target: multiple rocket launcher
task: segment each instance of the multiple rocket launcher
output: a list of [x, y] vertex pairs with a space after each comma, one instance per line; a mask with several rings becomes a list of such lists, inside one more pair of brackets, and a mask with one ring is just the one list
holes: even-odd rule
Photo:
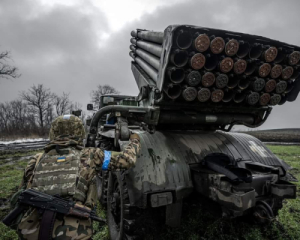
[[[171, 43], [167, 43], [163, 32], [155, 32], [144, 30], [136, 30], [131, 32], [130, 55], [149, 77], [156, 82], [163, 78], [163, 90], [168, 98], [178, 101], [195, 102], [230, 103], [257, 106], [284, 104], [288, 95], [293, 88], [299, 74], [300, 58], [300, 51], [276, 41], [274, 45], [270, 42], [259, 39], [255, 36], [240, 34], [226, 34], [221, 30], [208, 31], [204, 28], [190, 27], [177, 29], [172, 36]], [[162, 69], [161, 64], [168, 59], [163, 77], [159, 73]], [[168, 57], [163, 56], [167, 44], [171, 45]]]

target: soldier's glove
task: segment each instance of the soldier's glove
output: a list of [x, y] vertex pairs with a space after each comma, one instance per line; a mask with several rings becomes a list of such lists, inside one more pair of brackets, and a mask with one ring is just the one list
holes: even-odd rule
[[136, 139], [140, 141], [140, 138], [138, 134], [134, 133], [133, 132], [130, 136], [130, 140], [132, 140]]

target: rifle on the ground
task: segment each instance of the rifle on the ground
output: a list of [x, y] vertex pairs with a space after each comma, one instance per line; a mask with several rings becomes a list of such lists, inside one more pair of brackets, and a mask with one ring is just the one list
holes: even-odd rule
[[31, 189], [27, 189], [20, 194], [18, 198], [18, 202], [17, 207], [6, 216], [2, 221], [5, 225], [10, 226], [15, 219], [26, 209], [28, 208], [28, 206], [47, 211], [48, 212], [60, 213], [68, 216], [72, 216], [80, 218], [88, 219], [89, 218], [95, 221], [102, 222], [106, 222], [105, 219], [98, 217], [94, 211], [84, 206], [75, 203], [75, 202], [63, 199], [63, 198], [53, 196]]

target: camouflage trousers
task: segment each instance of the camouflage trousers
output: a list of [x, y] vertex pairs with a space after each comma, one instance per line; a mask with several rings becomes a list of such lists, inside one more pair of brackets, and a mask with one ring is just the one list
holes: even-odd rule
[[[92, 236], [92, 227], [90, 219], [86, 220], [87, 219], [78, 219], [73, 217], [65, 216], [60, 220], [57, 218], [55, 222], [52, 235], [52, 239], [57, 240], [89, 240]], [[37, 209], [33, 209], [24, 216], [18, 226], [18, 234], [21, 240], [37, 240], [38, 238], [40, 227], [41, 215]]]

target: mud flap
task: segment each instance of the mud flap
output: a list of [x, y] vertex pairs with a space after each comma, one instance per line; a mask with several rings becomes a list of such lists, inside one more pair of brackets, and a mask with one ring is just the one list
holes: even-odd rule
[[166, 208], [166, 225], [170, 226], [171, 227], [178, 227], [180, 224], [181, 217], [182, 211], [182, 200], [180, 200], [173, 204], [167, 205]]

